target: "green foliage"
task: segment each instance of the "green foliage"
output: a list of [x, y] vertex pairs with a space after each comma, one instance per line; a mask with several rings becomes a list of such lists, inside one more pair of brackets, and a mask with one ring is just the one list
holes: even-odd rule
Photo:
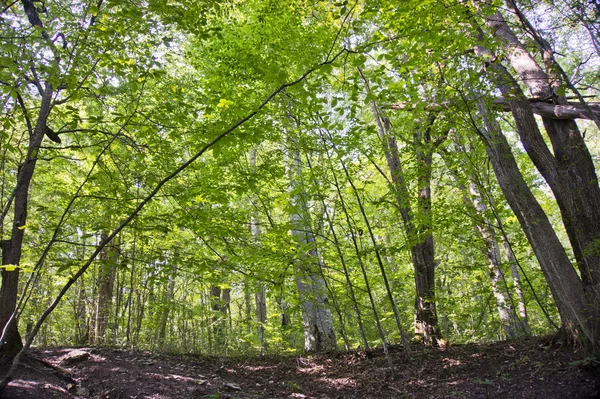
[[[113, 241], [116, 260], [100, 260], [77, 282], [40, 333], [39, 345], [85, 343], [94, 317], [103, 265], [115, 272], [105, 344], [190, 353], [232, 354], [281, 353], [301, 350], [304, 341], [301, 310], [292, 263], [317, 248], [333, 311], [337, 310], [336, 331], [344, 331], [351, 346], [362, 345], [358, 321], [343, 270], [341, 252], [370, 345], [381, 345], [361, 268], [362, 261], [370, 279], [370, 289], [389, 342], [401, 342], [376, 260], [381, 253], [403, 324], [413, 326], [415, 285], [410, 250], [418, 238], [406, 234], [371, 105], [387, 112], [398, 146], [411, 208], [417, 209], [419, 182], [425, 172], [417, 157], [422, 151], [432, 153], [432, 211], [413, 215], [416, 226], [429, 226], [436, 243], [436, 298], [443, 335], [456, 342], [499, 339], [504, 336], [495, 309], [484, 245], [474, 228], [480, 215], [463, 201], [466, 186], [475, 179], [489, 206], [485, 216], [504, 231], [522, 265], [530, 284], [524, 288], [533, 334], [550, 331], [540, 305], [555, 319], [558, 315], [543, 277], [517, 221], [504, 200], [476, 131], [475, 97], [492, 94], [471, 51], [477, 40], [467, 2], [412, 1], [308, 2], [301, 0], [269, 1], [152, 1], [48, 2], [40, 16], [50, 40], [31, 27], [18, 2], [0, 16], [1, 185], [0, 206], [7, 207], [42, 102], [40, 87], [51, 83], [55, 93], [48, 124], [62, 139], [61, 145], [43, 140], [31, 191], [22, 270], [37, 273], [20, 320], [35, 320], [108, 232], [120, 224], [157, 184], [218, 134], [262, 104], [270, 93], [314, 68], [314, 72], [279, 93], [254, 119], [247, 121], [169, 183]], [[503, 124], [525, 178], [564, 239], [558, 210], [546, 186], [520, 146], [509, 121]], [[290, 236], [293, 194], [305, 199], [316, 242], [299, 247]], [[290, 189], [290, 137], [302, 152], [301, 186]], [[266, 339], [260, 342], [255, 295], [265, 287], [268, 316], [262, 325]], [[430, 133], [435, 146], [415, 139], [415, 133], [423, 130], [435, 104], [439, 105]], [[504, 288], [512, 302], [518, 301], [508, 261], [503, 258]], [[374, 245], [343, 167], [347, 167], [376, 239]], [[2, 219], [0, 240], [10, 237], [11, 214]], [[572, 73], [583, 53], [577, 53], [565, 63]], [[582, 82], [595, 85], [598, 78], [582, 72]], [[387, 106], [400, 103], [411, 105], [404, 111], [393, 111]], [[230, 292], [230, 299], [214, 299], [215, 290]], [[348, 208], [350, 225], [342, 213], [342, 205]], [[254, 164], [250, 160], [250, 150], [257, 152]], [[351, 238], [357, 236], [357, 252]]]

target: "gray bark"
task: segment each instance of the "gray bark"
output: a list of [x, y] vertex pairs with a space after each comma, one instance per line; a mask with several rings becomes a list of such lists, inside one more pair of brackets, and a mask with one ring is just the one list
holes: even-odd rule
[[230, 306], [230, 296], [231, 288], [227, 288], [221, 289], [221, 287], [214, 285], [210, 285], [210, 295], [211, 307], [213, 312], [212, 317], [212, 331], [214, 339], [214, 345], [213, 350], [217, 353], [225, 348], [226, 340], [226, 322]]
[[[486, 249], [482, 249], [488, 261], [488, 265], [490, 281], [499, 317], [504, 333], [507, 338], [514, 338], [527, 331], [522, 329], [518, 318], [515, 313], [509, 293], [502, 290], [502, 285], [507, 286], [502, 269], [502, 260], [497, 238], [496, 232], [491, 223], [491, 219], [488, 215], [488, 208], [483, 198], [481, 191], [476, 182], [482, 181], [477, 178], [475, 173], [471, 174], [468, 191], [464, 184], [460, 183], [457, 173], [450, 165], [448, 169], [459, 186], [462, 192], [463, 202], [467, 208], [477, 215], [477, 222], [474, 227], [477, 234], [481, 237]], [[467, 149], [460, 145], [456, 144], [455, 150], [466, 154]]]
[[302, 165], [299, 151], [294, 140], [290, 140], [289, 179], [292, 210], [290, 214], [290, 220], [292, 228], [292, 237], [297, 244], [298, 254], [295, 260], [296, 285], [300, 300], [304, 327], [305, 349], [308, 352], [335, 350], [337, 346], [333, 324], [333, 318], [328, 303], [328, 298], [325, 281], [322, 274], [319, 256], [314, 246], [315, 239], [311, 229], [311, 225], [307, 207], [307, 200], [302, 185]]
[[[528, 98], [533, 113], [547, 118], [569, 120], [579, 119], [592, 120], [600, 118], [600, 103], [587, 103], [587, 107], [580, 103], [570, 102], [566, 101], [560, 104], [555, 104], [544, 98]], [[435, 111], [447, 109], [457, 106], [461, 103], [449, 101], [440, 103], [430, 103], [425, 105], [425, 109], [429, 111]], [[504, 111], [511, 111], [510, 103], [503, 97], [494, 99], [494, 109], [498, 109]], [[410, 111], [416, 108], [418, 104], [402, 103], [395, 103], [388, 106], [389, 109]]]
[[523, 292], [520, 273], [518, 269], [517, 261], [515, 257], [508, 241], [504, 240], [504, 246], [508, 261], [509, 262], [513, 279], [514, 288], [517, 295], [518, 301], [518, 306], [519, 322], [521, 330], [526, 333], [530, 333], [530, 329], [528, 321], [527, 309]]
[[[119, 256], [117, 247], [114, 245], [104, 247], [100, 253], [99, 258], [100, 263], [98, 277], [98, 295], [94, 317], [94, 332], [92, 336], [93, 340], [91, 343], [95, 345], [101, 345], [104, 343], [106, 330], [108, 323], [112, 305], [112, 301], [116, 270], [116, 266]], [[103, 241], [107, 236], [104, 232], [101, 236]]]
[[157, 339], [157, 343], [159, 347], [162, 347], [164, 344], [166, 336], [166, 329], [168, 324], [169, 316], [173, 302], [175, 297], [174, 293], [175, 283], [175, 274], [176, 268], [172, 266], [171, 271], [169, 276], [167, 289], [165, 294], [159, 327], [157, 331], [158, 332]]
[[486, 246], [485, 254], [488, 261], [489, 275], [493, 293], [496, 301], [496, 305], [500, 320], [502, 326], [506, 337], [510, 339], [518, 337], [523, 331], [519, 330], [520, 325], [511, 302], [511, 299], [503, 289], [502, 286], [506, 287], [506, 283], [504, 275], [501, 268], [502, 262], [501, 254], [497, 239], [496, 233], [490, 223], [486, 214], [488, 210], [486, 205], [478, 188], [474, 183], [470, 183], [469, 188], [472, 202], [482, 222], [476, 224], [476, 228], [483, 240]]
[[[258, 325], [257, 330], [258, 338], [260, 349], [260, 353], [264, 354], [266, 350], [265, 327], [267, 319], [266, 285], [260, 281], [258, 290], [255, 294], [256, 317]], [[258, 222], [258, 211], [253, 211], [250, 222], [252, 236], [256, 241], [260, 237], [261, 231]], [[253, 147], [249, 152], [249, 166], [254, 171], [256, 167], [256, 147]]]

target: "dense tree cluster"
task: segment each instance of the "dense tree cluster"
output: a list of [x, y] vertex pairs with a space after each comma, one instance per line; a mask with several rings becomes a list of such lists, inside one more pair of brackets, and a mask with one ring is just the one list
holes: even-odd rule
[[0, 322], [2, 361], [20, 357], [30, 345], [89, 344], [216, 354], [319, 351], [388, 345], [414, 339], [428, 345], [509, 338], [560, 330], [562, 338], [597, 353], [600, 348], [600, 187], [597, 179], [599, 119], [600, 9], [596, 1], [555, 0], [525, 1], [387, 1], [211, 1], [23, 0], [3, 3], [0, 12], [0, 138], [0, 236], [2, 251]]

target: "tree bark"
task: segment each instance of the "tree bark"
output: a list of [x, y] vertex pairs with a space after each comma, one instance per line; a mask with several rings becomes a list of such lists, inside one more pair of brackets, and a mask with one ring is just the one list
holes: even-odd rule
[[171, 266], [171, 271], [169, 275], [168, 284], [167, 288], [163, 302], [163, 306], [161, 314], [161, 319], [158, 331], [157, 343], [159, 347], [163, 347], [165, 342], [167, 326], [168, 324], [169, 316], [174, 299], [175, 280], [175, 276], [176, 268]]
[[29, 133], [29, 143], [27, 156], [18, 171], [13, 205], [14, 209], [12, 230], [10, 238], [2, 242], [2, 265], [18, 266], [13, 270], [3, 268], [1, 272], [2, 282], [0, 288], [0, 351], [2, 358], [10, 358], [23, 347], [18, 328], [18, 321], [14, 316], [18, 296], [19, 266], [21, 261], [23, 240], [26, 228], [27, 220], [29, 187], [33, 177], [39, 153], [39, 148], [43, 139], [52, 105], [51, 104], [53, 89], [50, 84], [46, 82], [42, 95], [42, 100], [35, 128]]
[[[267, 348], [267, 343], [265, 337], [265, 328], [267, 320], [266, 286], [263, 282], [259, 282], [259, 286], [255, 294], [256, 317], [257, 321], [257, 332], [261, 355], [264, 354]], [[258, 223], [258, 211], [253, 211], [250, 221], [251, 233], [254, 240], [258, 240], [261, 234], [260, 227]], [[254, 173], [256, 169], [256, 146], [249, 150], [249, 166]]]
[[[315, 185], [318, 189], [318, 194], [323, 208], [325, 219], [327, 222], [340, 263], [341, 264], [351, 302], [355, 312], [360, 333], [363, 343], [364, 348], [368, 351], [369, 345], [366, 336], [363, 323], [362, 316], [356, 297], [354, 287], [351, 281], [349, 270], [346, 263], [345, 257], [342, 250], [335, 227], [333, 218], [329, 211], [328, 206], [325, 201], [325, 198], [321, 191], [315, 177], [314, 181]], [[312, 171], [312, 166], [309, 158], [307, 157], [308, 166]], [[345, 205], [342, 205], [344, 212], [345, 210]], [[338, 178], [334, 176], [336, 183]]]
[[[483, 198], [482, 191], [477, 183], [485, 179], [478, 179], [476, 173], [466, 172], [470, 174], [469, 181], [469, 187], [468, 191], [464, 184], [460, 183], [457, 173], [449, 166], [448, 169], [459, 186], [463, 194], [463, 202], [466, 208], [471, 210], [477, 217], [477, 221], [474, 226], [476, 232], [481, 238], [485, 246], [482, 250], [488, 262], [489, 276], [493, 294], [496, 300], [496, 305], [501, 325], [506, 338], [512, 339], [522, 335], [527, 334], [527, 330], [521, 328], [522, 326], [514, 310], [509, 293], [502, 290], [501, 284], [506, 286], [506, 281], [501, 267], [502, 263], [501, 254], [495, 229], [492, 225], [488, 208]], [[455, 144], [455, 151], [465, 154], [467, 153], [467, 149], [461, 145]]]
[[487, 207], [483, 201], [481, 193], [474, 183], [470, 183], [469, 188], [473, 205], [482, 219], [482, 222], [476, 224], [476, 228], [485, 243], [486, 249], [485, 253], [488, 263], [489, 275], [493, 293], [496, 301], [496, 305], [502, 327], [507, 338], [513, 339], [525, 333], [519, 330], [520, 325], [511, 302], [511, 298], [507, 296], [501, 285], [506, 286], [505, 278], [501, 268], [502, 260], [496, 234], [486, 215], [487, 211]]
[[294, 139], [290, 140], [289, 179], [292, 210], [290, 214], [290, 221], [292, 229], [292, 236], [297, 245], [298, 253], [295, 260], [296, 284], [301, 304], [305, 342], [304, 347], [307, 352], [313, 352], [333, 350], [337, 347], [332, 315], [328, 305], [329, 301], [324, 278], [322, 273], [319, 255], [314, 245], [315, 240], [312, 231], [307, 206], [307, 200], [302, 185], [302, 165], [297, 143]]
[[504, 240], [503, 242], [507, 258], [510, 265], [512, 275], [513, 279], [514, 288], [517, 295], [518, 301], [519, 323], [521, 330], [525, 332], [526, 334], [530, 334], [531, 330], [529, 326], [528, 319], [527, 309], [523, 292], [520, 273], [518, 269], [517, 261], [515, 257], [508, 241]]
[[[533, 113], [551, 119], [557, 119], [570, 120], [579, 119], [592, 120], [600, 118], [600, 103], [587, 103], [587, 107], [579, 103], [571, 102], [567, 101], [560, 104], [555, 104], [546, 99], [532, 98], [528, 99]], [[430, 111], [439, 111], [451, 108], [459, 104], [455, 102], [449, 101], [440, 103], [429, 103], [425, 105], [425, 110]], [[494, 108], [504, 111], [512, 111], [509, 103], [503, 96], [495, 99], [493, 104]], [[386, 107], [393, 110], [403, 110], [407, 111], [414, 110], [418, 104], [402, 103], [394, 103]]]
[[[100, 263], [98, 277], [98, 297], [95, 312], [95, 318], [93, 340], [92, 344], [97, 345], [103, 345], [104, 343], [106, 330], [110, 316], [116, 271], [116, 266], [119, 256], [117, 247], [114, 243], [113, 245], [104, 247], [99, 256]], [[105, 240], [107, 237], [106, 233], [102, 233], [101, 240]]]
[[230, 294], [231, 288], [227, 288], [221, 289], [221, 287], [212, 284], [210, 288], [211, 306], [213, 312], [212, 319], [214, 343], [214, 349], [217, 353], [224, 348], [226, 341], [226, 320], [230, 305]]
[[435, 269], [436, 265], [434, 243], [429, 224], [431, 220], [431, 146], [429, 132], [419, 132], [415, 134], [415, 145], [417, 149], [417, 160], [420, 171], [418, 180], [418, 210], [425, 223], [416, 224], [410, 204], [410, 195], [407, 188], [396, 141], [391, 132], [391, 125], [388, 119], [381, 114], [375, 103], [371, 103], [372, 111], [376, 121], [380, 138], [383, 144], [386, 159], [394, 187], [394, 191], [408, 238], [411, 244], [410, 250], [415, 274], [416, 295], [415, 300], [415, 337], [429, 345], [437, 346], [441, 336], [438, 324], [435, 302]]
[[[600, 104], [594, 103], [587, 103], [592, 112], [591, 116], [585, 106], [579, 103], [569, 102], [566, 101], [561, 104], [554, 104], [550, 102], [542, 101], [534, 99], [528, 99], [532, 112], [543, 117], [544, 118], [554, 120], [564, 120], [566, 121], [578, 119], [592, 120], [600, 118]], [[495, 104], [505, 111], [511, 111], [510, 104], [503, 98], [496, 100]]]
[[[578, 266], [589, 306], [587, 308], [591, 335], [590, 340], [594, 347], [599, 347], [598, 339], [600, 332], [600, 252], [600, 188], [593, 161], [582, 135], [574, 120], [561, 120], [542, 116], [542, 120], [552, 146], [552, 152], [547, 147], [533, 114], [531, 106], [517, 84], [503, 67], [495, 63], [493, 70], [497, 75], [496, 80], [502, 93], [507, 99], [516, 122], [519, 135], [528, 154], [550, 187], [556, 199]], [[507, 58], [532, 97], [549, 99], [556, 105], [567, 105], [566, 98], [558, 93], [560, 83], [555, 76], [549, 76], [539, 65], [511, 30], [506, 21], [501, 14], [497, 13], [487, 18], [486, 23], [496, 37], [504, 43]], [[545, 54], [546, 61], [551, 69], [555, 67], [552, 55]]]
[[490, 114], [484, 103], [480, 101], [478, 105], [479, 112], [484, 122], [485, 128], [478, 131], [486, 145], [486, 150], [499, 184], [509, 205], [519, 221], [541, 267], [554, 298], [562, 320], [563, 326], [572, 338], [576, 339], [581, 338], [582, 332], [588, 339], [593, 336], [588, 317], [588, 306], [582, 283], [570, 262], [549, 220], [522, 177], [508, 143], [501, 131], [499, 126]]

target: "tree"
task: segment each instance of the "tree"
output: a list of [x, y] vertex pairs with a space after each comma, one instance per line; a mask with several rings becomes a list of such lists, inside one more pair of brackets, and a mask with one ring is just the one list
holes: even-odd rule
[[494, 169], [499, 184], [508, 202], [519, 221], [541, 266], [560, 313], [563, 326], [572, 337], [578, 337], [582, 332], [588, 338], [592, 337], [587, 316], [587, 305], [582, 283], [572, 266], [553, 228], [543, 210], [527, 186], [518, 168], [506, 139], [501, 132], [498, 125], [488, 111], [484, 103], [480, 102], [478, 108], [486, 128], [478, 131], [486, 145], [486, 150]]
[[[591, 334], [588, 338], [593, 346], [597, 346], [597, 339], [592, 332], [598, 330], [597, 320], [599, 298], [597, 287], [600, 282], [600, 253], [596, 250], [600, 237], [600, 228], [596, 221], [600, 219], [600, 188], [591, 156], [575, 120], [551, 118], [547, 116], [542, 116], [543, 123], [553, 148], [553, 153], [549, 150], [539, 129], [532, 110], [516, 82], [502, 66], [498, 65], [493, 69], [500, 75], [496, 77], [498, 87], [509, 102], [521, 140], [532, 160], [551, 188], [556, 198], [570, 242], [574, 252], [589, 303], [582, 311], [590, 312], [587, 331]], [[556, 62], [547, 43], [540, 38], [535, 31], [531, 32], [538, 40], [538, 44], [544, 52], [544, 61], [548, 70], [543, 70], [512, 31], [503, 17], [498, 12], [486, 18], [486, 23], [493, 33], [504, 45], [509, 62], [534, 98], [551, 99], [554, 104], [565, 105], [567, 101], [562, 91], [560, 67]], [[527, 26], [528, 22], [512, 1], [507, 1], [507, 5], [516, 12], [518, 17]]]
[[[13, 99], [9, 107], [20, 114], [20, 119], [25, 122], [27, 145], [19, 144], [27, 156], [20, 158], [12, 192], [4, 205], [1, 222], [4, 226], [6, 216], [11, 206], [13, 211], [11, 232], [8, 239], [2, 240], [2, 285], [0, 289], [0, 325], [3, 329], [2, 353], [10, 356], [21, 344], [14, 312], [16, 305], [24, 239], [27, 227], [28, 199], [37, 164], [43, 151], [42, 144], [45, 137], [59, 145], [67, 133], [74, 131], [64, 126], [50, 126], [61, 122], [61, 117], [70, 116], [69, 123], [77, 124], [77, 110], [69, 103], [77, 103], [90, 94], [103, 95], [107, 91], [102, 79], [109, 73], [132, 73], [137, 78], [140, 66], [147, 61], [142, 53], [138, 52], [140, 64], [128, 63], [128, 58], [123, 58], [131, 46], [119, 32], [119, 24], [126, 19], [130, 21], [133, 35], [142, 34], [146, 23], [139, 9], [133, 4], [104, 7], [103, 1], [86, 5], [74, 2], [68, 4], [69, 12], [64, 12], [61, 4], [53, 4], [40, 11], [32, 0], [24, 0], [19, 4], [14, 2], [4, 10], [6, 19], [11, 24], [3, 24], [5, 45], [3, 74], [0, 79], [4, 87], [4, 97]], [[117, 60], [115, 70], [110, 70], [106, 63], [113, 58]], [[125, 40], [115, 42], [115, 36]]]
[[329, 300], [323, 275], [320, 257], [315, 245], [315, 240], [310, 221], [309, 205], [303, 188], [302, 169], [302, 163], [296, 139], [289, 137], [289, 181], [291, 200], [290, 222], [292, 231], [292, 236], [297, 246], [297, 254], [294, 264], [296, 276], [296, 285], [300, 300], [304, 330], [305, 343], [304, 348], [308, 352], [333, 350], [337, 347], [331, 311], [328, 304]]
[[[517, 335], [516, 297], [522, 318], [528, 316], [533, 334], [549, 333], [558, 314], [569, 334], [594, 343], [594, 237], [581, 232], [593, 219], [594, 177], [594, 119], [599, 113], [594, 97], [595, 79], [579, 53], [563, 50], [562, 32], [553, 28], [541, 37], [527, 18], [536, 8], [521, 11], [510, 1], [503, 19], [496, 18], [499, 2], [369, 1], [307, 4], [301, 0], [226, 2], [121, 2], [105, 0], [95, 5], [79, 2], [15, 2], [2, 12], [0, 63], [2, 145], [0, 149], [3, 275], [1, 317], [26, 320], [26, 351], [37, 333], [40, 344], [67, 343], [74, 336], [83, 340], [89, 318], [94, 319], [92, 342], [216, 354], [332, 350], [338, 335], [347, 347], [383, 345], [390, 364], [389, 343], [399, 343], [409, 357], [403, 325], [415, 321], [416, 335], [428, 344], [443, 344], [440, 333], [457, 342]], [[568, 1], [582, 28], [595, 26], [576, 1]], [[446, 138], [450, 131], [458, 144], [468, 143], [469, 154], [458, 153]], [[561, 66], [556, 63], [545, 40], [567, 55]], [[14, 336], [12, 353], [20, 346], [16, 322], [5, 330]], [[527, 72], [551, 82], [538, 87], [527, 81]], [[550, 93], [554, 98], [530, 98], [533, 89]], [[562, 244], [568, 237], [579, 271]], [[512, 118], [501, 124], [497, 115], [508, 110]], [[528, 284], [515, 294], [521, 275]], [[511, 239], [507, 257], [499, 249]], [[549, 138], [536, 122], [542, 119]]]
[[[92, 320], [90, 327], [89, 340], [92, 345], [100, 345], [104, 344], [106, 331], [111, 311], [116, 272], [116, 268], [118, 261], [119, 253], [118, 246], [114, 245], [104, 248], [99, 256], [99, 263], [97, 291], [98, 293]], [[106, 233], [102, 233], [101, 239], [106, 239]]]

